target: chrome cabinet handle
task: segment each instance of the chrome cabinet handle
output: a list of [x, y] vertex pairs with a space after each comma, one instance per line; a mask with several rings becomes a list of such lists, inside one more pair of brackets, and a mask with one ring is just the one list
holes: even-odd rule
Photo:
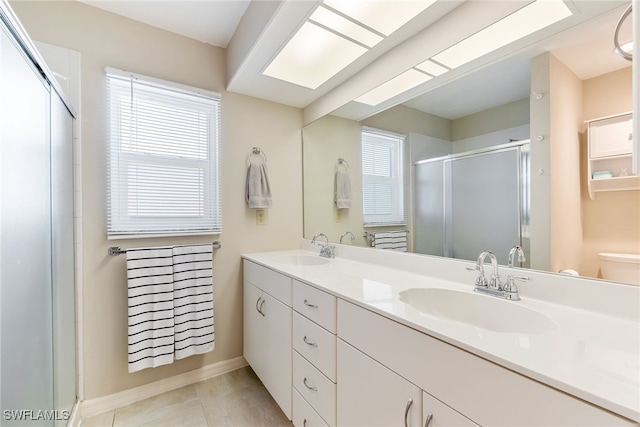
[[306, 417], [304, 420], [303, 418], [303, 427], [306, 427], [307, 421]]
[[304, 383], [305, 387], [309, 389], [309, 390], [316, 391], [318, 390], [317, 387], [313, 387], [308, 385], [307, 383], [307, 379], [306, 376], [303, 380], [303, 385]]
[[309, 303], [307, 299], [304, 299], [304, 304], [309, 307], [312, 308], [318, 308], [318, 306], [314, 304]]
[[404, 423], [405, 427], [408, 427], [408, 415], [411, 407], [413, 403], [413, 399], [411, 398], [410, 398], [407, 403], [405, 410], [404, 419]]
[[308, 346], [318, 347], [318, 344], [316, 343], [310, 342], [307, 340], [307, 336], [304, 336], [303, 340], [305, 344], [310, 345]]
[[264, 304], [265, 304], [266, 300], [264, 299], [263, 298], [261, 304], [260, 302], [259, 311], [260, 313], [264, 318], [265, 314], [262, 309]]
[[433, 417], [433, 414], [429, 412], [426, 418], [424, 427], [429, 427], [429, 425]]
[[260, 302], [262, 299], [262, 297], [259, 297], [256, 302], [255, 306], [257, 311], [261, 314], [262, 314], [259, 307]]

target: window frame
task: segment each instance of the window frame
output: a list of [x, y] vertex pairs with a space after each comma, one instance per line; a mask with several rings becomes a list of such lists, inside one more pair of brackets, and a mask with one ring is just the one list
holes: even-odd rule
[[[407, 226], [407, 171], [405, 158], [406, 154], [405, 146], [407, 139], [405, 135], [379, 129], [363, 126], [361, 130], [362, 187], [363, 207], [363, 223], [365, 227]], [[386, 177], [365, 173], [365, 144], [372, 144], [389, 147], [392, 151], [390, 162], [390, 176]], [[390, 214], [367, 213], [367, 208], [369, 204], [367, 200], [367, 185], [374, 182], [388, 183], [391, 189], [391, 210]]]
[[[112, 239], [190, 235], [216, 235], [222, 232], [220, 177], [220, 133], [221, 97], [218, 93], [107, 67], [105, 71], [107, 83], [108, 152], [107, 185], [107, 238]], [[199, 122], [198, 126], [206, 131], [206, 147], [195, 156], [189, 154], [187, 145], [182, 152], [172, 150], [163, 154], [156, 150], [140, 151], [124, 149], [122, 133], [126, 126], [134, 126], [138, 118], [131, 114], [132, 119], [127, 122], [125, 109], [122, 103], [127, 101], [122, 88], [131, 87], [131, 106], [137, 101], [135, 97], [137, 87], [140, 94], [139, 99], [146, 103], [168, 106], [175, 109], [188, 103], [196, 105], [188, 112], [204, 122], [204, 126]], [[191, 188], [197, 188], [195, 195], [189, 200], [193, 213], [185, 214], [188, 209], [181, 213], [162, 215], [162, 204], [171, 205], [171, 197], [176, 197], [181, 193], [170, 185], [165, 192], [159, 191], [160, 197], [154, 201], [157, 205], [144, 212], [131, 215], [131, 175], [128, 168], [132, 165], [146, 166], [148, 172], [155, 168], [157, 172], [163, 169], [169, 172], [186, 172], [170, 184], [179, 184], [180, 178]], [[164, 124], [159, 124], [155, 129], [162, 131]], [[175, 103], [169, 102], [174, 94]]]

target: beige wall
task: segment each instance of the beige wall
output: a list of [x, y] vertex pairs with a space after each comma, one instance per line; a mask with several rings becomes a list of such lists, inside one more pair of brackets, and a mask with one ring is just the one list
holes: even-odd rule
[[[551, 105], [549, 93], [551, 85], [551, 55], [546, 53], [532, 59], [531, 64], [531, 90], [543, 94], [542, 99], [530, 96], [530, 129], [532, 138], [530, 166], [531, 170], [531, 203], [530, 234], [530, 265], [533, 269], [549, 271], [550, 265], [550, 155], [549, 141], [550, 131], [550, 111]], [[545, 139], [540, 143], [535, 140], [538, 135], [542, 135]]]
[[[550, 133], [551, 137], [548, 143], [550, 154], [550, 271], [558, 272], [564, 269], [576, 269], [580, 274], [581, 266], [582, 231], [581, 222], [581, 201], [580, 136], [584, 128], [582, 117], [582, 81], [562, 63], [552, 55], [550, 55]], [[538, 144], [534, 137], [533, 144]]]
[[[362, 246], [366, 244], [363, 234], [362, 205], [361, 130], [361, 124], [355, 121], [331, 116], [326, 116], [306, 126], [303, 131], [304, 193], [304, 236], [310, 238], [315, 234], [321, 232], [326, 234], [331, 242], [339, 242], [340, 236], [344, 231], [351, 231], [356, 237], [356, 244]], [[334, 173], [338, 158], [344, 158], [349, 165], [352, 195], [350, 208], [337, 211], [334, 199]], [[346, 243], [351, 244], [350, 240], [345, 240]]]
[[[103, 396], [242, 355], [242, 275], [240, 254], [249, 252], [297, 247], [302, 231], [301, 134], [302, 114], [300, 110], [236, 94], [225, 92], [225, 50], [148, 26], [74, 1], [20, 2], [11, 3], [32, 39], [76, 50], [81, 53], [82, 73], [82, 184], [83, 242], [81, 255], [84, 287], [82, 291], [84, 368], [81, 373], [86, 399]], [[106, 175], [106, 132], [107, 126], [104, 66], [109, 66], [219, 92], [222, 96], [221, 165], [223, 216], [223, 235], [213, 236], [108, 241], [106, 237], [105, 191]], [[108, 246], [134, 247], [211, 241], [219, 237], [223, 246], [214, 256], [214, 298], [216, 345], [214, 352], [181, 360], [170, 365], [127, 374], [126, 272], [124, 256], [108, 257]], [[252, 146], [260, 146], [268, 156], [274, 203], [265, 226], [257, 226], [254, 212], [246, 207], [244, 200], [246, 158]]]
[[[587, 140], [585, 135], [582, 152], [583, 174], [582, 210], [584, 243], [583, 252], [583, 274], [592, 277], [601, 277], [598, 252], [640, 253], [640, 191], [599, 192], [595, 195], [595, 199], [591, 200], [586, 192], [587, 180], [586, 173], [587, 151], [586, 146]], [[583, 81], [583, 121], [631, 111], [632, 107], [632, 93], [631, 66], [621, 70]]]
[[530, 120], [530, 111], [529, 98], [509, 103], [492, 108], [451, 121], [451, 129], [452, 141], [456, 141], [465, 139], [523, 125], [529, 124]]

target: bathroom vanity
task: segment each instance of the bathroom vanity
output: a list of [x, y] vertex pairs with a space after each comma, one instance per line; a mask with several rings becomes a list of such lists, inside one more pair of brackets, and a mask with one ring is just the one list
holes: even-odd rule
[[334, 259], [318, 257], [319, 248], [304, 240], [300, 250], [260, 253], [244, 255], [244, 356], [287, 416], [298, 426], [383, 426], [398, 425], [417, 426], [472, 425], [590, 426], [638, 425], [640, 417], [640, 293], [639, 287], [502, 267], [500, 274], [526, 275], [531, 281], [519, 285], [522, 301], [508, 301], [472, 292], [476, 273], [471, 262], [339, 245]]

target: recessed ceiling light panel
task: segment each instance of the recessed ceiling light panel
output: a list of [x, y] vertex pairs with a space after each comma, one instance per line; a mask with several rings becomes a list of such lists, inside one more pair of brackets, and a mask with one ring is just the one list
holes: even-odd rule
[[538, 0], [523, 8], [434, 56], [433, 59], [446, 66], [453, 69], [518, 40], [563, 19], [572, 15], [569, 9], [562, 0]]
[[319, 6], [309, 19], [328, 28], [329, 28], [370, 48], [374, 46], [384, 39], [383, 37], [367, 29], [324, 7]]
[[324, 0], [323, 3], [340, 12], [387, 36], [395, 31], [437, 1], [435, 0], [416, 0], [394, 1], [350, 0]]
[[372, 106], [377, 105], [391, 98], [431, 79], [432, 77], [415, 69], [411, 69], [403, 73], [377, 87], [356, 99], [355, 101]]
[[449, 69], [440, 65], [436, 63], [431, 60], [427, 60], [422, 63], [415, 66], [418, 69], [434, 76], [438, 76], [445, 73], [450, 70]]
[[366, 52], [366, 48], [317, 25], [307, 21], [285, 46], [264, 71], [263, 74], [272, 77], [312, 89], [316, 88]]

